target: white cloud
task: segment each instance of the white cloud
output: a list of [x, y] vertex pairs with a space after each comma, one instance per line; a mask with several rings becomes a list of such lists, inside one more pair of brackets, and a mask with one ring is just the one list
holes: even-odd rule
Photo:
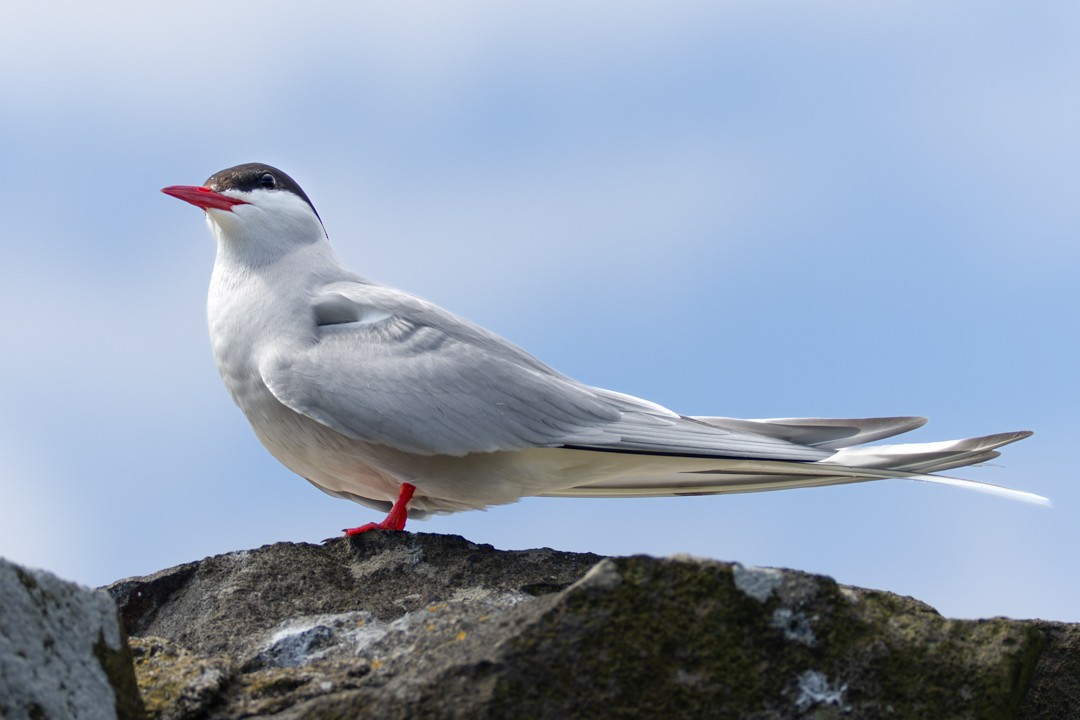
[[[617, 73], [630, 61], [643, 67], [687, 46], [740, 44], [747, 34], [803, 35], [808, 27], [823, 37], [888, 29], [898, 16], [910, 19], [924, 11], [906, 9], [902, 4], [875, 3], [871, 9], [856, 3], [833, 0], [772, 6], [751, 2], [712, 3], [695, 0], [659, 4], [602, 2], [501, 3], [487, 0], [453, 3], [411, 2], [326, 3], [308, 6], [267, 0], [229, 3], [194, 2], [178, 6], [105, 2], [89, 6], [77, 3], [17, 4], [9, 9], [0, 32], [0, 78], [7, 96], [30, 102], [9, 104], [8, 111], [42, 119], [68, 120], [51, 114], [68, 99], [79, 97], [89, 114], [120, 105], [141, 115], [164, 106], [181, 117], [209, 117], [217, 128], [229, 129], [259, 122], [259, 113], [279, 98], [283, 87], [320, 81], [327, 72], [339, 71], [343, 81], [357, 81], [412, 110], [453, 104], [465, 95], [474, 78], [510, 63], [530, 69], [522, 79], [541, 84], [554, 75], [572, 83], [575, 77]], [[259, 102], [238, 110], [229, 103], [239, 97], [260, 98]]]

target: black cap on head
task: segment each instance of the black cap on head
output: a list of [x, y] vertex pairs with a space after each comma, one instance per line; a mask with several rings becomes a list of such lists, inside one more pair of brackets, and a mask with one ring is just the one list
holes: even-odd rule
[[217, 192], [232, 189], [249, 192], [258, 189], [274, 191], [278, 190], [290, 191], [305, 200], [318, 218], [318, 214], [307, 195], [291, 177], [279, 169], [260, 163], [246, 163], [219, 171], [206, 180], [204, 185]]

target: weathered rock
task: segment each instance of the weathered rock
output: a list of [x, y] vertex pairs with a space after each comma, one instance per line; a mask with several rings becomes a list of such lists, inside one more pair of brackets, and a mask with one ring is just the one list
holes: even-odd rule
[[1030, 623], [1044, 635], [1045, 647], [1039, 658], [1031, 685], [1018, 717], [1031, 718], [1080, 718], [1080, 625], [1034, 621]]
[[142, 717], [142, 706], [126, 641], [120, 627], [115, 603], [107, 593], [88, 589], [62, 580], [47, 572], [23, 568], [0, 558], [0, 718], [44, 720], [135, 718]]
[[1040, 718], [1077, 716], [1078, 635], [1076, 626], [1006, 620], [960, 621], [945, 619], [923, 603], [887, 593], [842, 587], [826, 577], [686, 558], [603, 558], [544, 550], [501, 552], [454, 537], [403, 533], [370, 533], [353, 540], [339, 539], [320, 546], [282, 544], [216, 557], [110, 586], [135, 647], [138, 678], [152, 716], [170, 720], [201, 718], [715, 717], [746, 718], [833, 717]]
[[151, 716], [167, 720], [202, 716], [219, 701], [234, 676], [230, 662], [223, 658], [201, 658], [164, 639], [152, 637], [131, 639], [131, 648], [145, 705]]

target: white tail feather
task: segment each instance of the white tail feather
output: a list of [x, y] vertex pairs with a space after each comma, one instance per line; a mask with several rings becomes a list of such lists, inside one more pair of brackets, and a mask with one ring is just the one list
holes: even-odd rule
[[1052, 503], [1048, 498], [1036, 494], [987, 483], [939, 475], [918, 475], [908, 477], [913, 480], [962, 488], [1009, 499], [1052, 508]]
[[[566, 451], [596, 454], [595, 460], [581, 464], [585, 483], [544, 494], [567, 497], [645, 497], [753, 492], [893, 479], [908, 479], [963, 488], [1005, 498], [1050, 507], [1050, 501], [1043, 496], [986, 483], [930, 473], [984, 462], [999, 456], [997, 448], [1032, 435], [1024, 431], [938, 442], [854, 447], [847, 446], [852, 439], [888, 436], [897, 427], [921, 425], [920, 418], [893, 418], [862, 420], [785, 419], [780, 421], [733, 421], [723, 418], [696, 418], [700, 421], [744, 431], [743, 424], [767, 425], [775, 423], [776, 436], [787, 440], [792, 428], [809, 430], [811, 434], [823, 429], [823, 443], [841, 443], [845, 446], [826, 459], [814, 462], [792, 462], [780, 460], [736, 459], [620, 454], [584, 450]], [[837, 428], [848, 435], [841, 439], [832, 434]]]

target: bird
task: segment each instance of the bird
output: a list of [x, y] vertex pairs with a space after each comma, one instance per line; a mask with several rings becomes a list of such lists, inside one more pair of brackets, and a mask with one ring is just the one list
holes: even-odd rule
[[333, 250], [324, 225], [311, 200], [292, 177], [269, 164], [245, 163], [213, 173], [201, 186], [168, 186], [161, 191], [202, 209], [217, 246], [206, 308], [215, 363], [227, 389], [265, 448], [286, 467], [326, 493], [387, 513], [385, 519], [345, 530], [350, 537], [373, 530], [403, 531], [407, 519], [507, 504], [526, 496], [593, 497], [691, 496], [789, 489], [902, 478], [959, 486], [1044, 505], [1049, 501], [1036, 494], [934, 473], [993, 460], [1001, 447], [1032, 435], [1031, 431], [1016, 431], [950, 441], [868, 445], [922, 426], [927, 418], [911, 416], [852, 419], [806, 418], [741, 419], [719, 416], [685, 416], [651, 401], [575, 381], [503, 338], [416, 295], [374, 282], [344, 267]]

